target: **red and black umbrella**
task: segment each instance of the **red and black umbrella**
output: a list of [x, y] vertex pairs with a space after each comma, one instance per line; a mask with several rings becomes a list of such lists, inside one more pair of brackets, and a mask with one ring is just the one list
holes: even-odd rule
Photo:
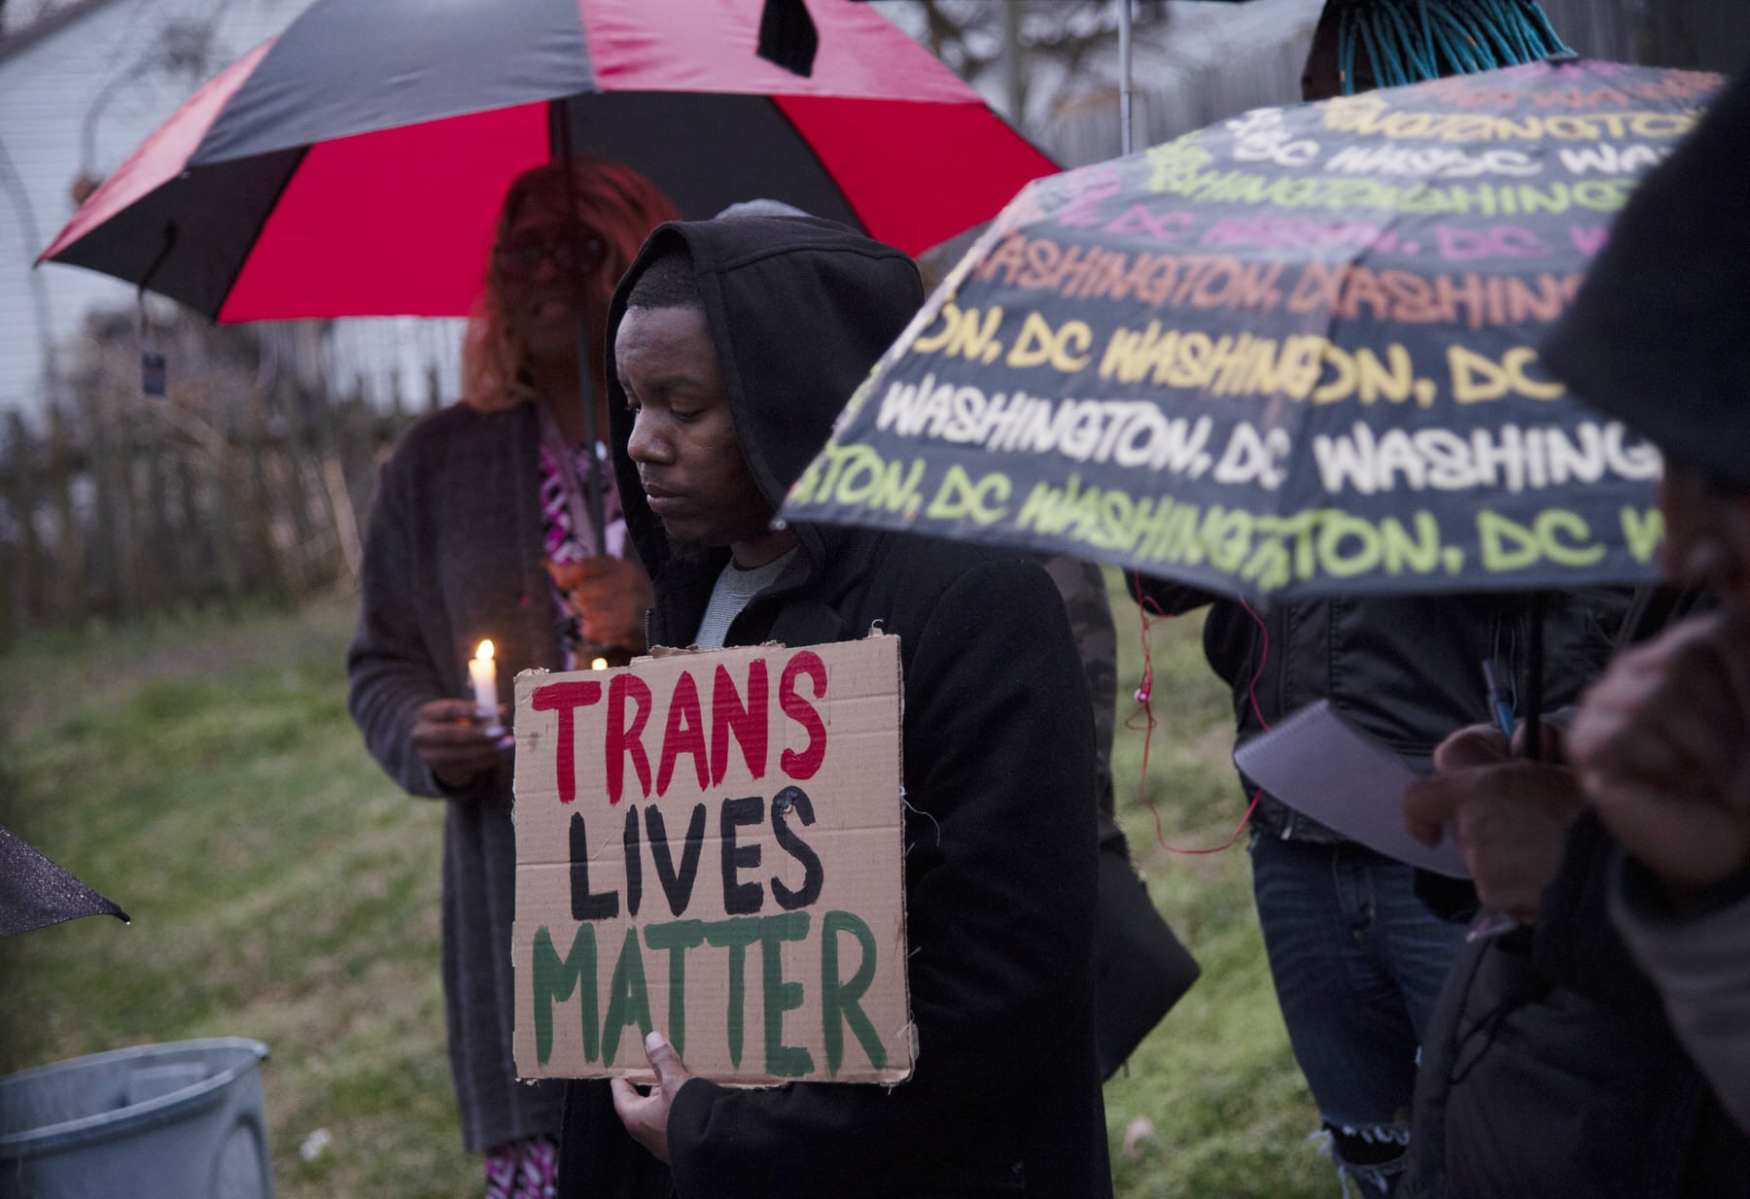
[[565, 151], [627, 162], [651, 178], [690, 216], [707, 216], [734, 201], [767, 196], [858, 227], [913, 254], [992, 216], [1023, 183], [1057, 168], [986, 106], [976, 92], [867, 5], [840, 0], [807, 0], [819, 37], [811, 74], [804, 78], [758, 56], [762, 0], [333, 0], [318, 0], [278, 38], [254, 50], [206, 84], [88, 199], [40, 259], [89, 267], [171, 296], [222, 322], [352, 315], [460, 315], [477, 295], [500, 201], [515, 174]]

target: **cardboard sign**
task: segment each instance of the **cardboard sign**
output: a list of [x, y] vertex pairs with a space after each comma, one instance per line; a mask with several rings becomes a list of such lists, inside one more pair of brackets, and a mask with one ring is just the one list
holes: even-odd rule
[[694, 1075], [750, 1085], [803, 1080], [893, 1084], [910, 1077], [913, 1061], [906, 969], [900, 772], [902, 691], [897, 637], [873, 636], [864, 640], [796, 650], [773, 646], [644, 658], [617, 670], [568, 673], [525, 671], [516, 678], [516, 913], [512, 941], [516, 1001], [514, 1052], [519, 1077], [649, 1077], [642, 1037], [653, 1028], [663, 1031]]

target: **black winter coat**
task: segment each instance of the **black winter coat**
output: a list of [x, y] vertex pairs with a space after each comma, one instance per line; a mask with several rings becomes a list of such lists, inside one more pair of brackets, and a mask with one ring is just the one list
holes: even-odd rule
[[[864, 636], [875, 623], [900, 638], [904, 683], [905, 890], [911, 958], [908, 973], [918, 1052], [915, 1077], [899, 1086], [796, 1084], [766, 1090], [733, 1090], [695, 1079], [679, 1093], [667, 1126], [675, 1191], [684, 1199], [802, 1196], [966, 1197], [1009, 1194], [1055, 1199], [1110, 1196], [1102, 1099], [1093, 1050], [1091, 940], [1096, 877], [1093, 735], [1086, 686], [1058, 593], [1037, 563], [927, 538], [797, 526], [801, 554], [731, 625], [727, 643], [815, 644]], [[914, 267], [900, 254], [826, 222], [770, 218], [669, 225], [656, 232], [622, 284], [609, 320], [617, 327], [628, 286], [664, 244], [683, 238], [691, 254], [748, 468], [775, 506], [825, 439], [832, 417], [921, 300]], [[631, 534], [656, 583], [651, 643], [690, 643], [727, 551], [678, 553], [647, 506], [636, 471], [624, 453], [631, 417], [615, 405], [621, 493]], [[562, 1195], [660, 1195], [662, 1171], [623, 1134], [601, 1083], [571, 1084], [562, 1149]]]
[[[1515, 683], [1524, 677], [1531, 630], [1528, 598], [1513, 594], [1317, 600], [1255, 608], [1162, 579], [1131, 575], [1132, 594], [1171, 616], [1211, 604], [1204, 628], [1204, 655], [1232, 690], [1238, 739], [1241, 743], [1300, 708], [1325, 698], [1354, 725], [1410, 761], [1427, 766], [1435, 747], [1454, 730], [1491, 719], [1480, 662], [1493, 657]], [[1574, 703], [1585, 685], [1602, 671], [1630, 597], [1627, 588], [1590, 588], [1547, 595], [1543, 625], [1545, 712]], [[1263, 829], [1332, 841], [1336, 835], [1265, 795], [1256, 818]]]
[[[1587, 813], [1569, 834], [1559, 872], [1544, 892], [1535, 926], [1464, 947], [1453, 967], [1424, 1044], [1416, 1091], [1411, 1167], [1399, 1192], [1407, 1199], [1519, 1199], [1524, 1196], [1584, 1196], [1588, 1199], [1710, 1199], [1750, 1195], [1750, 1138], [1733, 1123], [1671, 1029], [1662, 1001], [1610, 919], [1609, 898], [1622, 853], [1595, 816]], [[1624, 641], [1655, 634], [1672, 616], [1669, 597], [1646, 592], [1626, 621]]]

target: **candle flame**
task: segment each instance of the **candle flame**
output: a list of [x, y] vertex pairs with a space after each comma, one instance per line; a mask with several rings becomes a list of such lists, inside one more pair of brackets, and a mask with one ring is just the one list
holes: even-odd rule
[[591, 663], [591, 669], [599, 671], [608, 669], [609, 665], [608, 660], [603, 657], [595, 657]]
[[492, 661], [495, 652], [493, 642], [489, 639], [485, 639], [480, 644], [474, 656], [477, 661]]

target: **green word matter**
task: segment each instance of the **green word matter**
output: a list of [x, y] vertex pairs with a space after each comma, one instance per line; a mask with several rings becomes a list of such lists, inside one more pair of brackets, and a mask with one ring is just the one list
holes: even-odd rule
[[[738, 1069], [743, 1056], [747, 949], [759, 946], [766, 1072], [773, 1077], [800, 1078], [816, 1071], [808, 1048], [784, 1044], [784, 1017], [804, 1004], [804, 983], [783, 977], [783, 943], [807, 940], [812, 917], [806, 910], [773, 915], [734, 917], [713, 921], [687, 919], [643, 926], [642, 947], [638, 927], [628, 927], [611, 974], [604, 1013], [599, 1002], [597, 930], [590, 922], [578, 925], [569, 951], [562, 959], [546, 926], [537, 929], [532, 948], [533, 1017], [538, 1061], [544, 1066], [552, 1055], [554, 1005], [577, 995], [584, 1059], [614, 1066], [625, 1027], [636, 1023], [642, 1039], [652, 1028], [643, 949], [668, 954], [668, 1039], [684, 1058], [687, 1025], [686, 964], [690, 950], [727, 952], [728, 980], [724, 1026], [731, 1060]], [[827, 1074], [837, 1075], [844, 1057], [844, 1028], [848, 1026], [873, 1068], [885, 1065], [885, 1050], [860, 1001], [876, 975], [877, 943], [866, 922], [849, 911], [826, 911], [820, 923], [819, 995]], [[842, 976], [840, 962], [840, 934], [854, 938], [861, 950], [861, 961], [849, 980]]]

